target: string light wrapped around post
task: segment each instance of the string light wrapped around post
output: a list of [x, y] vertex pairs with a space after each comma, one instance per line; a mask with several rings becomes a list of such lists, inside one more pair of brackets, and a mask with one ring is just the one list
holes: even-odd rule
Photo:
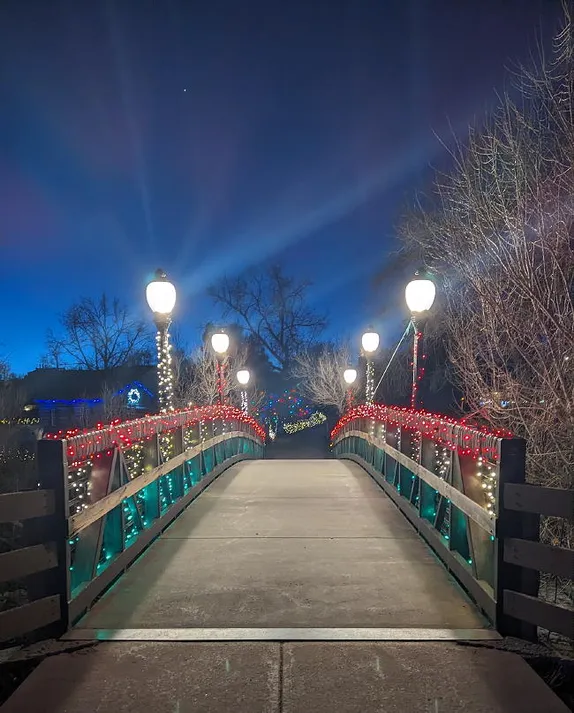
[[156, 337], [158, 360], [158, 395], [161, 413], [173, 410], [173, 392], [174, 392], [171, 350], [171, 345], [169, 339], [169, 334], [167, 326], [164, 328], [159, 328]]
[[167, 279], [167, 275], [162, 269], [158, 269], [153, 280], [147, 285], [146, 296], [148, 304], [153, 313], [154, 321], [157, 329], [156, 340], [158, 363], [157, 367], [158, 381], [158, 393], [160, 412], [165, 413], [174, 410], [173, 399], [174, 392], [171, 347], [169, 337], [169, 327], [171, 323], [171, 315], [176, 302], [176, 291], [174, 285]]

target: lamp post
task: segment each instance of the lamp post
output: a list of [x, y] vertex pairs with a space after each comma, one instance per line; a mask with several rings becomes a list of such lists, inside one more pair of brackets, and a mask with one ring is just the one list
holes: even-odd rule
[[225, 387], [225, 369], [227, 354], [229, 348], [230, 340], [228, 335], [222, 331], [213, 334], [211, 338], [211, 344], [217, 358], [217, 383], [219, 399], [219, 403], [223, 405], [224, 401]]
[[419, 368], [419, 354], [423, 333], [424, 326], [428, 313], [434, 302], [436, 294], [436, 287], [433, 281], [420, 275], [418, 270], [413, 280], [408, 283], [405, 289], [405, 297], [407, 306], [411, 313], [411, 322], [413, 326], [414, 337], [413, 346], [413, 367], [411, 397], [411, 408], [416, 408], [417, 402], [417, 395], [419, 383], [424, 374], [424, 367]]
[[343, 373], [343, 378], [345, 382], [348, 386], [347, 393], [347, 409], [350, 410], [353, 405], [353, 385], [356, 381], [357, 377], [357, 373], [356, 369], [352, 368], [346, 368]]
[[370, 327], [362, 336], [362, 348], [366, 358], [366, 387], [365, 389], [366, 403], [370, 405], [374, 400], [374, 366], [372, 356], [377, 349], [378, 348], [380, 339], [378, 334]]
[[171, 346], [169, 340], [169, 327], [171, 323], [171, 315], [176, 302], [176, 290], [174, 286], [168, 279], [166, 274], [162, 269], [158, 269], [153, 280], [146, 286], [146, 298], [149, 306], [153, 313], [153, 318], [157, 329], [156, 340], [158, 359], [157, 369], [158, 373], [158, 392], [159, 404], [161, 413], [173, 410], [173, 374], [171, 362]]
[[249, 411], [249, 407], [247, 390], [247, 386], [249, 382], [250, 378], [250, 372], [246, 369], [242, 369], [236, 372], [236, 377], [237, 381], [240, 385], [244, 387], [241, 391], [241, 407], [244, 414], [248, 415]]

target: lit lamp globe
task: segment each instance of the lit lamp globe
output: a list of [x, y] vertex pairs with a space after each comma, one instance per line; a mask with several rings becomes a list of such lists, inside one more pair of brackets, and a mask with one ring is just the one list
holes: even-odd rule
[[349, 368], [351, 369], [346, 369], [343, 374], [343, 377], [346, 384], [351, 385], [356, 381], [357, 377], [357, 371], [354, 369]]
[[362, 335], [361, 343], [364, 352], [368, 354], [373, 353], [376, 351], [379, 345], [379, 336], [376, 332], [372, 331], [368, 331]]
[[237, 380], [239, 384], [245, 386], [249, 383], [250, 377], [250, 373], [248, 370], [244, 369], [243, 370], [239, 370], [236, 375]]
[[408, 308], [412, 314], [419, 314], [430, 310], [434, 302], [436, 294], [436, 287], [433, 281], [426, 278], [416, 277], [408, 283], [405, 289], [405, 297]]
[[146, 298], [149, 306], [153, 313], [167, 318], [172, 312], [175, 306], [176, 300], [176, 291], [175, 287], [168, 279], [166, 274], [162, 269], [158, 269], [153, 280], [146, 286]]
[[229, 347], [230, 342], [228, 334], [221, 332], [223, 333], [214, 333], [211, 338], [211, 342], [213, 350], [219, 355], [225, 355]]

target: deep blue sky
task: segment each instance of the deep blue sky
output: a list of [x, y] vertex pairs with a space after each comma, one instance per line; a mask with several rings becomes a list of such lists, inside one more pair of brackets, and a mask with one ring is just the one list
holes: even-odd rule
[[311, 299], [331, 312], [331, 333], [354, 334], [377, 316], [378, 306], [371, 287], [372, 274], [395, 246], [393, 227], [407, 199], [428, 180], [428, 164], [440, 160], [441, 146], [434, 133], [449, 138], [449, 122], [457, 132], [483, 111], [503, 84], [505, 66], [515, 59], [527, 60], [539, 35], [548, 36], [559, 16], [559, 0], [196, 0], [3, 0], [0, 4], [0, 288], [2, 311], [1, 353], [19, 373], [34, 368], [43, 349], [45, 330], [56, 325], [59, 314], [81, 296], [116, 295], [147, 318], [144, 291], [146, 279], [161, 265], [177, 283], [180, 299], [175, 317], [184, 339], [193, 344], [204, 321], [217, 316], [205, 295], [205, 287], [217, 277], [274, 258], [315, 281]]

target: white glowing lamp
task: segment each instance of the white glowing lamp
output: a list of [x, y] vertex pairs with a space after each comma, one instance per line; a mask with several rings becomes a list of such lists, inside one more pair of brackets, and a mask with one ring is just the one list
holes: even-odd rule
[[162, 269], [157, 269], [154, 280], [149, 283], [146, 288], [146, 298], [149, 306], [153, 313], [163, 315], [170, 315], [174, 308], [176, 301], [176, 291], [175, 287], [167, 278], [166, 274]]
[[436, 294], [436, 287], [433, 281], [425, 278], [416, 277], [412, 281], [408, 283], [405, 289], [405, 297], [408, 309], [414, 314], [428, 311], [432, 306], [434, 302]]
[[249, 383], [250, 377], [250, 373], [247, 369], [242, 369], [237, 372], [236, 376], [237, 380], [240, 385], [246, 385]]
[[212, 347], [217, 354], [224, 355], [227, 351], [229, 347], [230, 342], [229, 337], [226, 333], [220, 332], [222, 333], [214, 333], [211, 338]]
[[361, 341], [364, 352], [368, 353], [372, 353], [376, 351], [379, 345], [379, 336], [376, 332], [372, 331], [368, 331], [362, 335], [362, 339]]
[[344, 380], [348, 385], [352, 385], [356, 380], [357, 376], [357, 372], [355, 369], [349, 368], [344, 371], [343, 376]]

